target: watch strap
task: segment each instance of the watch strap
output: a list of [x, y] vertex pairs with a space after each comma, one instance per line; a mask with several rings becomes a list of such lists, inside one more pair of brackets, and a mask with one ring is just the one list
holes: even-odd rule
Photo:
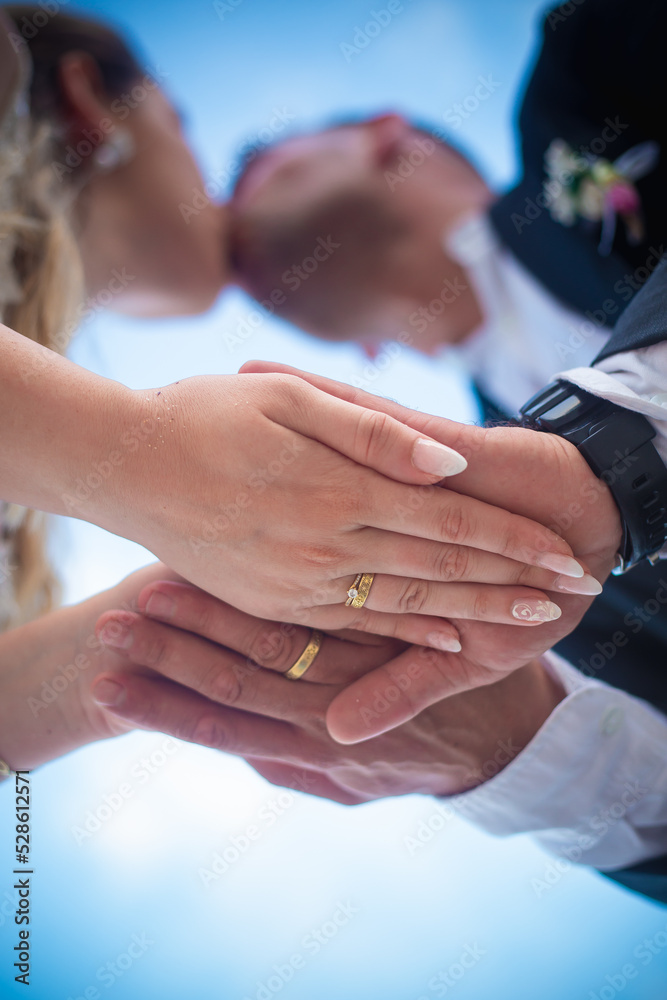
[[561, 380], [548, 386], [529, 401], [521, 410], [524, 425], [559, 435], [575, 445], [596, 475], [606, 483], [620, 511], [623, 529], [623, 535], [616, 572], [624, 572], [644, 558], [653, 559], [665, 543], [667, 532], [667, 469], [652, 442], [657, 431], [643, 415], [596, 396], [571, 383]]

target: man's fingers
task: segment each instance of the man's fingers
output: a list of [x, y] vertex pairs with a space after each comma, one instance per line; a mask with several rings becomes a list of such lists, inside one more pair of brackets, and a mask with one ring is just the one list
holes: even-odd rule
[[305, 716], [311, 720], [323, 715], [331, 696], [331, 690], [320, 685], [301, 685], [296, 691], [294, 684], [271, 671], [264, 671], [250, 660], [190, 633], [130, 612], [113, 611], [103, 614], [96, 626], [96, 633], [104, 644], [123, 652], [131, 663], [154, 671], [180, 684], [185, 685], [209, 700], [228, 706], [290, 721], [299, 721]]
[[129, 672], [99, 675], [91, 692], [94, 700], [112, 714], [137, 728], [159, 731], [178, 739], [206, 746], [239, 756], [276, 757], [299, 764], [309, 749], [308, 742], [301, 731], [282, 721], [254, 715], [215, 704], [193, 691], [167, 680]]
[[468, 662], [464, 655], [456, 655], [422, 647], [412, 647], [391, 661], [367, 674], [347, 687], [332, 700], [326, 715], [327, 730], [335, 741], [345, 744], [361, 742], [400, 726], [434, 703], [465, 689], [490, 681], [492, 677]]
[[[261, 667], [284, 674], [293, 666], [308, 644], [314, 624], [305, 626], [266, 621], [248, 615], [189, 585], [168, 581], [155, 581], [143, 589], [138, 598], [139, 609], [151, 617], [226, 646]], [[400, 651], [401, 645], [387, 640], [365, 644], [362, 648], [355, 646], [354, 657], [350, 653], [350, 646], [333, 637], [326, 637], [312, 665], [304, 677], [304, 681], [332, 684], [345, 683], [380, 664]], [[348, 613], [339, 617], [345, 628], [354, 617]], [[341, 603], [341, 611], [350, 612]]]

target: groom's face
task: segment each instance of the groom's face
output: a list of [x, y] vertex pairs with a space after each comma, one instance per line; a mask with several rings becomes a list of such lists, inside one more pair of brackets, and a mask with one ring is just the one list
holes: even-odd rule
[[441, 309], [426, 323], [419, 312], [442, 292], [446, 263], [435, 274], [442, 251], [442, 231], [436, 209], [447, 191], [468, 193], [458, 177], [478, 176], [461, 156], [440, 154], [408, 184], [394, 184], [396, 166], [424, 140], [423, 134], [400, 115], [386, 115], [287, 140], [256, 155], [243, 170], [230, 204], [232, 255], [238, 283], [273, 312], [314, 335], [327, 340], [355, 340], [371, 355], [387, 340], [399, 340], [426, 354], [436, 353], [446, 343], [462, 339], [466, 332], [453, 309]]
[[406, 303], [396, 300], [380, 279], [383, 268], [383, 257], [392, 236], [383, 241], [380, 234], [389, 232], [388, 218], [395, 228], [395, 213], [378, 156], [373, 120], [290, 139], [262, 152], [246, 165], [231, 202], [233, 254], [237, 264], [237, 281], [260, 302], [277, 289], [287, 298], [281, 315], [314, 335], [331, 340], [356, 340], [372, 353], [382, 342], [397, 336], [404, 327]]

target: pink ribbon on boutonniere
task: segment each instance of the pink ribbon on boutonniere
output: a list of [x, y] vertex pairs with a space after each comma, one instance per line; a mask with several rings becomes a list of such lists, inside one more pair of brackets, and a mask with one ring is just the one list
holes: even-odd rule
[[624, 222], [628, 241], [633, 244], [639, 244], [644, 237], [644, 222], [640, 197], [634, 182], [650, 173], [659, 161], [659, 145], [652, 141], [643, 142], [626, 151], [615, 162], [575, 151], [563, 139], [554, 139], [545, 153], [546, 180], [543, 187], [550, 213], [554, 220], [566, 226], [572, 226], [580, 219], [602, 224], [598, 251], [602, 256], [611, 253], [618, 218]]

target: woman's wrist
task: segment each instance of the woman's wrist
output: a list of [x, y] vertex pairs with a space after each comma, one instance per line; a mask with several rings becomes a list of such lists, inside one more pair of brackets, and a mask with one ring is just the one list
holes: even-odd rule
[[30, 769], [99, 738], [92, 719], [85, 711], [81, 697], [82, 674], [92, 667], [93, 650], [86, 648], [85, 604], [74, 608], [63, 609], [0, 636], [0, 755], [12, 769]]
[[90, 690], [98, 673], [118, 667], [116, 655], [100, 643], [95, 634], [95, 623], [104, 611], [114, 607], [132, 608], [141, 589], [154, 579], [174, 579], [174, 574], [160, 564], [154, 564], [134, 573], [116, 586], [75, 606], [63, 608], [29, 624], [0, 635], [0, 756], [13, 769], [32, 768], [92, 742], [114, 736], [128, 729], [93, 702]]
[[131, 410], [136, 407], [134, 394], [127, 387], [87, 371], [57, 354], [0, 325], [0, 418], [3, 430], [0, 446], [0, 479], [3, 484], [3, 499], [52, 513], [70, 515], [97, 522], [108, 504], [108, 486], [117, 470], [114, 444], [132, 420]]

